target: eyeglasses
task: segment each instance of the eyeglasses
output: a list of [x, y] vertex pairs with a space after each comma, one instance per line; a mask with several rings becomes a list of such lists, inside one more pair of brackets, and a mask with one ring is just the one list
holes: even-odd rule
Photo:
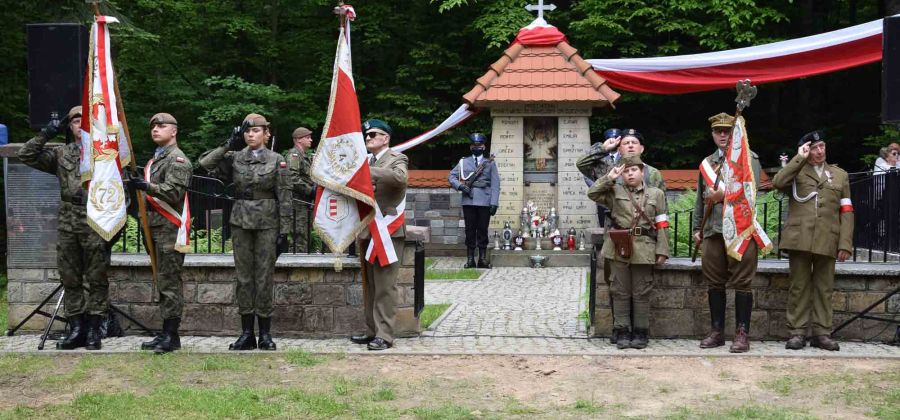
[[374, 138], [380, 135], [386, 135], [385, 133], [375, 132], [374, 131], [372, 132], [366, 133], [366, 137], [369, 138]]

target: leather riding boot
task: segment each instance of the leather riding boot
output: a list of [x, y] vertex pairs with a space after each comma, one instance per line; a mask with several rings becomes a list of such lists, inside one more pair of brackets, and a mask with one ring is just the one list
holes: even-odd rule
[[85, 350], [99, 350], [102, 348], [100, 327], [102, 320], [102, 315], [87, 315], [87, 326], [88, 324], [87, 337], [85, 343]]
[[820, 335], [811, 337], [810, 342], [810, 346], [830, 351], [839, 351], [840, 347], [838, 343], [830, 338], [830, 336], [826, 335]]
[[491, 268], [490, 264], [487, 261], [487, 249], [485, 248], [479, 248], [479, 258], [477, 264], [477, 268]]
[[258, 347], [261, 350], [269, 350], [273, 351], [276, 350], [276, 345], [272, 339], [270, 332], [271, 324], [271, 318], [267, 317], [258, 317], [259, 334]]
[[84, 347], [85, 345], [87, 330], [85, 323], [85, 314], [76, 314], [68, 317], [70, 332], [64, 339], [56, 343], [56, 348], [59, 350], [71, 350], [80, 347]]
[[620, 350], [630, 348], [631, 346], [632, 335], [630, 329], [626, 327], [624, 327], [619, 330], [619, 333], [617, 339], [616, 347]]
[[256, 338], [254, 334], [254, 330], [255, 314], [242, 314], [241, 319], [242, 333], [236, 341], [229, 346], [229, 350], [253, 350], [257, 348]]
[[647, 347], [649, 341], [648, 337], [649, 333], [648, 329], [636, 328], [635, 327], [633, 336], [630, 343], [630, 347], [637, 349], [642, 349]]
[[724, 329], [726, 302], [726, 293], [724, 289], [708, 289], [708, 299], [710, 310], [711, 328], [706, 338], [701, 341], [700, 348], [713, 348], [725, 345], [724, 333]]
[[735, 319], [736, 327], [734, 339], [729, 351], [732, 353], [743, 353], [749, 351], [750, 347], [749, 332], [750, 334], [750, 320], [752, 311], [753, 297], [752, 292], [735, 292]]
[[464, 268], [474, 268], [476, 267], [475, 256], [474, 257], [475, 252], [475, 248], [467, 248], [467, 260], [464, 266]]
[[178, 333], [180, 322], [180, 318], [174, 318], [170, 319], [163, 320], [163, 337], [154, 349], [154, 353], [166, 353], [181, 349], [179, 333]]

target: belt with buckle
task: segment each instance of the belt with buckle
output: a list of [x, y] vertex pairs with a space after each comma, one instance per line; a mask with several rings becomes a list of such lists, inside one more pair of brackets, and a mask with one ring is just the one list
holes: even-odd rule
[[657, 233], [656, 229], [652, 229], [644, 228], [639, 226], [635, 226], [631, 231], [631, 236], [641, 236], [656, 237]]

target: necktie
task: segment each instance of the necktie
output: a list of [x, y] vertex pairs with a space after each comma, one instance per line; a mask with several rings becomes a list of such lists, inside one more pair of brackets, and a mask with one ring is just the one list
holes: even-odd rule
[[374, 154], [370, 157], [369, 164], [370, 162], [370, 166], [374, 165], [374, 164], [376, 160], [376, 156]]

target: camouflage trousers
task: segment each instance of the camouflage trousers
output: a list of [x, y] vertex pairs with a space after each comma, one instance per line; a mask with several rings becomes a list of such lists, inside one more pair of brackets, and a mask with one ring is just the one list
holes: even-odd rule
[[240, 315], [255, 314], [260, 317], [269, 318], [274, 311], [273, 302], [274, 285], [273, 281], [276, 258], [276, 243], [279, 229], [245, 229], [232, 225], [232, 235], [235, 265], [237, 276], [237, 299]]
[[81, 314], [99, 315], [105, 314], [109, 304], [108, 299], [109, 291], [108, 272], [111, 256], [111, 246], [93, 230], [83, 233], [62, 230], [58, 232], [57, 249], [58, 270], [65, 293], [64, 301], [66, 317]]
[[649, 328], [650, 296], [653, 286], [653, 266], [649, 264], [633, 264], [617, 261], [611, 261], [611, 277], [610, 291], [613, 302], [614, 328], [623, 328], [630, 327], [644, 329]]
[[155, 248], [158, 273], [157, 285], [160, 298], [159, 305], [161, 317], [165, 320], [182, 317], [184, 300], [183, 295], [183, 284], [181, 274], [184, 261], [184, 254], [174, 249], [177, 235], [178, 227], [170, 223], [150, 227]]
[[290, 241], [291, 249], [296, 253], [310, 253], [309, 245], [311, 210], [307, 205], [295, 205], [294, 207], [292, 224], [293, 228]]

